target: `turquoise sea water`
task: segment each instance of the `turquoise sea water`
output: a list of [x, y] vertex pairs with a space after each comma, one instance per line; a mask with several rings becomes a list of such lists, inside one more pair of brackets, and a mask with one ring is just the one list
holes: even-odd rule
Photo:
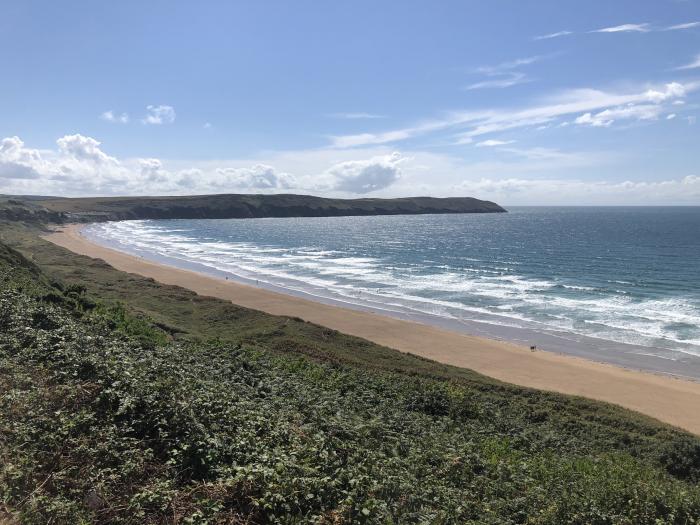
[[540, 345], [545, 348], [643, 368], [651, 368], [700, 377], [700, 207], [656, 208], [543, 207], [510, 209], [508, 214], [492, 214], [272, 219], [127, 221], [89, 225], [85, 234], [99, 242], [146, 257], [297, 294], [308, 294], [327, 302], [338, 302], [453, 327], [462, 326], [465, 331]]

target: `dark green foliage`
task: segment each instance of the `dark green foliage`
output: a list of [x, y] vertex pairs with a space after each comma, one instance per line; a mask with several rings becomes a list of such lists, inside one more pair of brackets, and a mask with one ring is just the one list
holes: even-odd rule
[[700, 482], [700, 442], [698, 439], [690, 438], [682, 440], [675, 440], [667, 444], [662, 451], [661, 456], [661, 462], [668, 471], [672, 474], [683, 479], [696, 482]]
[[[31, 264], [15, 257], [14, 264], [0, 263], [0, 499], [26, 523], [524, 523], [547, 524], [574, 523], [696, 523], [700, 514], [700, 492], [697, 482], [698, 439], [622, 409], [590, 401], [504, 385], [478, 375], [409, 356], [303, 322], [261, 314], [104, 269], [83, 264], [55, 273], [60, 258], [53, 259], [54, 281], [61, 272], [61, 287], [51, 286], [31, 273]], [[105, 290], [94, 308], [85, 310], [82, 300], [91, 294], [70, 284]], [[141, 310], [164, 305], [157, 325], [131, 308], [133, 297]], [[78, 267], [85, 272], [80, 280], [65, 279]], [[177, 326], [187, 334], [161, 327]]]
[[107, 305], [103, 304], [97, 305], [94, 314], [94, 322], [103, 322], [111, 329], [131, 337], [137, 341], [140, 346], [147, 349], [153, 349], [160, 345], [166, 344], [169, 339], [167, 334], [153, 325], [153, 323], [129, 313], [127, 309], [123, 303], [112, 303]]
[[407, 410], [422, 412], [429, 415], [436, 416], [443, 416], [449, 414], [451, 410], [452, 403], [446, 387], [442, 384], [438, 383], [432, 383], [415, 389], [408, 398], [406, 406]]

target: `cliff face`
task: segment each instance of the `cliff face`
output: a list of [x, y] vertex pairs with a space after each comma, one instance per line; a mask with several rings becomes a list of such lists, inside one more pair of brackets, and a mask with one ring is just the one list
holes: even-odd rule
[[47, 199], [40, 202], [41, 206], [49, 212], [61, 214], [66, 221], [95, 221], [137, 219], [166, 219], [294, 217], [357, 216], [376, 215], [471, 213], [494, 213], [507, 211], [495, 203], [466, 197], [438, 198], [424, 197], [389, 199], [329, 199], [305, 195], [245, 195], [232, 194], [176, 197], [125, 197], [105, 198]]
[[495, 203], [467, 197], [435, 198], [425, 197], [386, 199], [329, 199], [305, 195], [258, 195], [231, 194], [195, 196], [167, 197], [39, 198], [15, 197], [0, 197], [0, 221], [41, 223], [94, 222], [113, 220], [146, 219], [199, 219], [286, 217], [314, 217], [430, 214], [497, 213], [507, 211]]
[[0, 199], [0, 221], [15, 222], [40, 223], [52, 223], [63, 222], [64, 214], [60, 212], [51, 210], [35, 204], [31, 202], [17, 199]]

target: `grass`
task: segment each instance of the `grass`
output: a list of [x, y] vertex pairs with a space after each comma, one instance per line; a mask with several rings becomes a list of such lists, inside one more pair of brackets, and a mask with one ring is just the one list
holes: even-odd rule
[[700, 518], [700, 439], [646, 417], [611, 405], [508, 385], [469, 371], [408, 355], [299, 320], [268, 315], [115, 270], [101, 262], [73, 254], [39, 239], [34, 230], [6, 225], [0, 249], [0, 498], [24, 523], [624, 523], [698, 523]]

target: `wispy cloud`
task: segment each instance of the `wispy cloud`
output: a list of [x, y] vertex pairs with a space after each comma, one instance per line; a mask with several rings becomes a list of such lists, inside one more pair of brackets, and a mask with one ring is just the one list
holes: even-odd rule
[[482, 141], [475, 144], [476, 147], [494, 147], [508, 145], [516, 142], [513, 140], [509, 140], [507, 141], [491, 139], [489, 140]]
[[531, 81], [524, 72], [509, 72], [500, 74], [499, 78], [495, 78], [490, 80], [486, 80], [477, 82], [468, 85], [463, 89], [470, 90], [495, 88], [497, 89], [505, 88], [529, 82]]
[[536, 55], [509, 61], [503, 62], [499, 64], [488, 66], [482, 66], [473, 70], [473, 73], [486, 76], [488, 79], [468, 84], [464, 89], [469, 90], [494, 88], [499, 89], [505, 88], [532, 81], [525, 73], [518, 71], [514, 71], [518, 68], [535, 63], [550, 57], [552, 55]]
[[118, 114], [111, 110], [103, 112], [100, 116], [101, 119], [108, 122], [115, 123], [125, 124], [129, 122], [129, 118], [128, 114], [124, 113]]
[[[670, 31], [685, 30], [700, 27], [700, 21], [694, 21], [663, 27], [655, 27], [648, 23], [642, 23], [636, 24], [632, 23], [615, 26], [607, 27], [589, 31], [586, 33], [644, 33], [666, 31]], [[543, 40], [561, 37], [576, 34], [572, 31], [564, 30], [548, 34], [533, 37], [533, 40]]]
[[[546, 124], [564, 117], [576, 115], [580, 116], [590, 112], [592, 117], [598, 113], [608, 109], [612, 111], [630, 105], [662, 105], [683, 98], [687, 93], [700, 89], [700, 82], [684, 83], [671, 82], [654, 88], [643, 88], [633, 92], [619, 93], [590, 89], [575, 89], [546, 97], [542, 104], [536, 105], [518, 110], [508, 109], [499, 109], [475, 111], [452, 112], [438, 119], [421, 122], [413, 126], [376, 133], [367, 133], [332, 137], [332, 146], [340, 148], [392, 143], [431, 133], [453, 130], [459, 131], [454, 137], [456, 144], [464, 144], [472, 142], [475, 138], [508, 130]], [[649, 114], [646, 107], [646, 113], [639, 109], [637, 114], [639, 118]], [[608, 119], [616, 117], [621, 118], [622, 113], [618, 112]]]
[[537, 36], [532, 39], [536, 40], [543, 40], [557, 38], [574, 34], [572, 31], [564, 30], [548, 34]]
[[388, 131], [380, 133], [366, 133], [350, 135], [336, 136], [332, 137], [332, 147], [343, 148], [349, 148], [359, 146], [386, 144], [404, 140], [433, 131], [445, 128], [443, 121], [436, 121], [423, 124], [418, 124], [413, 127]]
[[353, 120], [368, 119], [381, 119], [387, 117], [384, 115], [376, 114], [365, 112], [341, 112], [337, 113], [332, 113], [327, 115], [328, 117], [333, 118]]
[[142, 119], [142, 123], [152, 125], [170, 124], [174, 122], [176, 118], [176, 114], [174, 109], [172, 106], [164, 105], [147, 105], [147, 115]]
[[632, 32], [636, 32], [645, 33], [651, 31], [650, 24], [646, 23], [642, 23], [638, 24], [624, 24], [616, 26], [608, 27], [603, 28], [591, 31], [593, 33], [615, 33]]
[[687, 64], [676, 68], [678, 70], [688, 70], [693, 69], [700, 68], [700, 54], [698, 54], [695, 58], [694, 60]]
[[700, 21], [697, 21], [693, 22], [683, 23], [679, 24], [670, 26], [663, 29], [665, 31], [683, 30], [698, 27], [700, 27]]
[[473, 72], [485, 74], [497, 74], [523, 66], [532, 64], [540, 61], [548, 57], [548, 55], [533, 55], [535, 56], [526, 57], [500, 63], [496, 65], [486, 66], [481, 66], [475, 69]]

